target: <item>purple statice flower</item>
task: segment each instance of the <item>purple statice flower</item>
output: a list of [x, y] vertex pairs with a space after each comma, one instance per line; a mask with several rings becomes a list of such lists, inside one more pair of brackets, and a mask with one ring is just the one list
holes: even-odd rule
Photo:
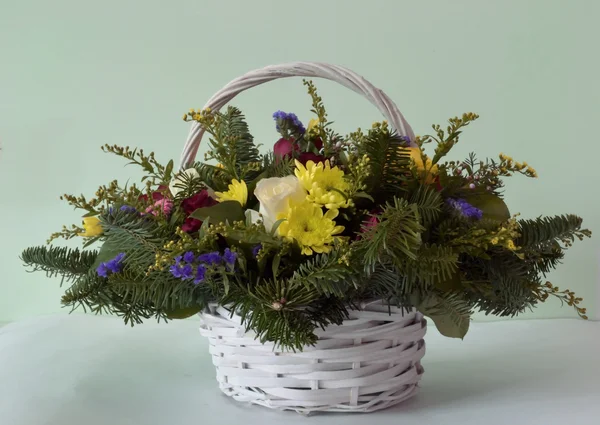
[[258, 255], [258, 254], [262, 248], [262, 245], [260, 244], [256, 244], [252, 249], [252, 254], [255, 259]]
[[226, 248], [223, 255], [223, 259], [224, 259], [229, 269], [232, 269], [237, 259], [237, 253], [232, 251], [228, 248]]
[[180, 256], [182, 255], [178, 256], [174, 258], [175, 260], [175, 264], [178, 265], [180, 264], [182, 260], [182, 256]]
[[129, 213], [133, 213], [137, 212], [136, 208], [132, 206], [126, 205], [124, 205], [119, 208], [120, 211]]
[[483, 214], [482, 210], [479, 209], [470, 204], [464, 199], [454, 199], [449, 198], [446, 201], [448, 205], [454, 209], [461, 215], [465, 217], [474, 219], [479, 220], [482, 218]]
[[182, 276], [182, 267], [176, 264], [175, 265], [171, 265], [169, 269], [172, 275], [176, 278], [181, 278]]
[[198, 266], [196, 271], [196, 275], [193, 282], [194, 284], [198, 284], [202, 282], [204, 280], [206, 272], [206, 267], [202, 264]]
[[181, 268], [181, 278], [184, 279], [189, 279], [193, 278], [193, 275], [194, 271], [192, 265], [188, 264]]
[[287, 119], [287, 113], [286, 113], [283, 111], [280, 110], [273, 113], [273, 117], [276, 121], [279, 120], [283, 120]]
[[195, 256], [193, 252], [189, 251], [183, 255], [183, 260], [187, 263], [193, 263], [195, 260]]
[[291, 126], [295, 127], [297, 131], [301, 134], [305, 133], [305, 129], [302, 123], [299, 119], [296, 114], [292, 113], [287, 113], [283, 111], [277, 111], [272, 115], [276, 122], [276, 129], [278, 132], [281, 131], [281, 124], [287, 121]]
[[108, 277], [108, 268], [106, 267], [106, 263], [101, 263], [97, 268], [96, 270], [98, 275], [102, 277]]
[[198, 257], [198, 261], [204, 263], [208, 265], [216, 265], [221, 263], [222, 262], [222, 258], [219, 252], [215, 251], [216, 252], [213, 252], [202, 254]]
[[101, 263], [96, 270], [98, 275], [102, 277], [108, 277], [109, 274], [119, 273], [122, 270], [123, 264], [122, 262], [125, 256], [125, 253], [120, 253], [112, 259], [106, 262]]
[[291, 113], [289, 114], [288, 115], [288, 119], [291, 120], [292, 124], [297, 128], [298, 132], [303, 134], [306, 131], [302, 123], [296, 115], [297, 114]]

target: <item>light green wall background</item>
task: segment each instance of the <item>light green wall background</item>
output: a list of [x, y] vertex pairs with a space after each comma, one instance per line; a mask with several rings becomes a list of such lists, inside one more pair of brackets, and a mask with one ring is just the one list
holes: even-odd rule
[[[189, 127], [179, 118], [189, 107], [199, 107], [226, 82], [246, 71], [272, 63], [297, 60], [326, 61], [350, 67], [386, 91], [395, 100], [417, 133], [426, 133], [431, 125], [468, 110], [481, 114], [481, 120], [468, 129], [454, 154], [459, 159], [472, 150], [489, 157], [503, 151], [538, 168], [539, 181], [516, 178], [508, 183], [506, 198], [513, 211], [521, 211], [524, 217], [567, 212], [581, 213], [590, 229], [600, 230], [597, 182], [600, 176], [597, 160], [600, 153], [597, 125], [600, 108], [600, 61], [598, 53], [600, 2], [593, 0], [522, 0], [470, 1], [338, 0], [267, 1], [263, 0], [164, 1], [0, 0], [0, 321], [59, 311], [59, 283], [24, 271], [17, 257], [23, 247], [43, 243], [48, 235], [66, 223], [79, 222], [79, 216], [57, 198], [62, 193], [92, 193], [102, 182], [139, 176], [138, 172], [98, 150], [103, 143], [138, 146], [155, 151], [161, 159], [178, 158]], [[269, 115], [277, 109], [296, 112], [306, 121], [310, 102], [299, 79], [272, 83], [243, 94], [233, 103], [245, 110], [256, 139], [269, 147], [277, 138]], [[590, 309], [597, 312], [600, 236], [574, 247], [563, 267], [550, 277], [556, 284], [576, 290]], [[342, 132], [366, 126], [380, 117], [368, 102], [330, 82], [318, 82], [330, 113]], [[522, 317], [574, 317], [573, 311], [553, 301]]]

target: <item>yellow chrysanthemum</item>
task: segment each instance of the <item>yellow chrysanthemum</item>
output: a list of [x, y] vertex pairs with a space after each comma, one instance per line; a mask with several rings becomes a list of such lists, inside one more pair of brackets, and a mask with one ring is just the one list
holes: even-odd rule
[[277, 216], [277, 220], [284, 219], [278, 227], [278, 231], [280, 235], [288, 239], [296, 241], [299, 245], [304, 255], [310, 255], [314, 252], [319, 253], [327, 253], [331, 251], [332, 247], [331, 245], [337, 237], [345, 228], [337, 225], [334, 220], [338, 214], [338, 210], [331, 209], [324, 213], [321, 207], [308, 201], [291, 205], [286, 212], [281, 213]]
[[83, 227], [86, 232], [79, 233], [79, 236], [88, 237], [93, 237], [101, 235], [104, 232], [101, 226], [100, 221], [97, 217], [84, 217], [83, 220]]
[[328, 209], [336, 209], [349, 207], [352, 201], [345, 196], [350, 187], [349, 183], [345, 180], [343, 171], [336, 166], [332, 168], [328, 160], [323, 163], [316, 164], [312, 161], [308, 161], [305, 166], [296, 160], [295, 162], [296, 166], [295, 173], [296, 176], [308, 193], [307, 199]]
[[429, 184], [433, 182], [435, 177], [438, 173], [438, 165], [433, 165], [431, 159], [426, 156], [426, 160], [424, 164], [422, 156], [422, 151], [417, 147], [407, 147], [405, 148], [401, 148], [408, 151], [412, 160], [414, 163], [417, 170], [422, 176], [424, 183]]
[[235, 179], [233, 179], [231, 183], [228, 187], [229, 190], [226, 192], [216, 192], [215, 194], [217, 197], [219, 202], [228, 201], [237, 201], [243, 206], [245, 206], [247, 201], [248, 195], [248, 191], [246, 183], [242, 180], [241, 182]]

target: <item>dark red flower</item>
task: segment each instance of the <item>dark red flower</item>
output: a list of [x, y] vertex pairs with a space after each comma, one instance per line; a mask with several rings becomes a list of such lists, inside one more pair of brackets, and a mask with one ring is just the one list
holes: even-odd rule
[[378, 225], [380, 221], [378, 215], [382, 213], [382, 211], [379, 207], [375, 209], [371, 210], [370, 214], [366, 216], [362, 223], [360, 232], [356, 234], [356, 239], [359, 240], [362, 238], [362, 234], [371, 230]]
[[184, 221], [182, 228], [183, 231], [189, 233], [194, 232], [199, 230], [202, 224], [202, 221], [188, 216], [199, 208], [209, 207], [217, 204], [218, 202], [209, 195], [208, 191], [205, 189], [190, 197], [182, 201], [181, 205], [187, 217]]
[[436, 189], [438, 192], [442, 191], [443, 187], [441, 185], [439, 176], [436, 176], [433, 181], [433, 182], [435, 185]]
[[203, 221], [189, 217], [184, 220], [184, 222], [182, 226], [182, 230], [187, 233], [190, 233], [197, 232], [200, 228], [202, 224], [202, 222]]
[[319, 150], [322, 149], [323, 145], [323, 142], [321, 138], [320, 137], [316, 137], [313, 141], [314, 146]]
[[294, 142], [294, 141], [289, 139], [281, 138], [275, 143], [273, 148], [274, 154], [277, 159], [288, 158], [292, 157], [292, 152], [298, 150], [298, 146]]
[[314, 153], [312, 152], [302, 152], [297, 160], [304, 165], [309, 161], [314, 161], [312, 162], [318, 163], [325, 162], [326, 159], [322, 156]]
[[183, 200], [181, 205], [187, 216], [196, 210], [196, 209], [206, 207], [212, 206], [218, 203], [216, 200], [211, 197], [206, 189], [204, 189], [191, 197]]
[[[157, 190], [152, 193], [152, 200], [155, 202], [159, 201], [165, 198], [167, 193], [168, 193], [168, 186], [163, 185], [159, 185], [161, 186], [158, 186]], [[148, 202], [148, 195], [144, 194], [138, 197], [138, 200], [146, 202]]]

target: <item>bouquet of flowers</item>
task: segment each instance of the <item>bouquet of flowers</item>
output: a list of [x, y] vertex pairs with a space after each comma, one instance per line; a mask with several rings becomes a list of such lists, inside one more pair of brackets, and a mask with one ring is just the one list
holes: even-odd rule
[[143, 183], [122, 185], [115, 180], [99, 188], [94, 197], [65, 195], [61, 198], [84, 212], [82, 224], [64, 228], [49, 239], [81, 237], [83, 249], [55, 246], [30, 247], [21, 254], [25, 265], [71, 283], [61, 300], [65, 306], [121, 316], [130, 325], [148, 318], [169, 319], [185, 318], [203, 311], [212, 302], [240, 315], [243, 325], [263, 341], [270, 341], [281, 347], [300, 350], [318, 340], [314, 330], [342, 322], [363, 300], [379, 300], [387, 305], [417, 310], [431, 318], [443, 335], [463, 338], [474, 311], [501, 316], [514, 316], [553, 296], [573, 307], [585, 318], [580, 298], [545, 281], [544, 276], [561, 262], [566, 248], [590, 234], [576, 214], [523, 219], [511, 214], [502, 197], [504, 179], [516, 175], [537, 178], [536, 171], [525, 162], [518, 162], [503, 153], [496, 159], [478, 160], [474, 154], [463, 160], [446, 160], [464, 128], [479, 117], [471, 112], [449, 120], [447, 127], [434, 125], [432, 134], [410, 140], [399, 135], [384, 121], [343, 136], [335, 132], [313, 82], [304, 80], [312, 101], [313, 118], [305, 125], [295, 114], [278, 111], [273, 116], [279, 136], [271, 151], [261, 154], [239, 109], [229, 106], [225, 111], [189, 110], [183, 120], [196, 122], [211, 136], [205, 161], [192, 163], [176, 173], [173, 161], [164, 164], [142, 150], [106, 145], [102, 149], [144, 169]]

